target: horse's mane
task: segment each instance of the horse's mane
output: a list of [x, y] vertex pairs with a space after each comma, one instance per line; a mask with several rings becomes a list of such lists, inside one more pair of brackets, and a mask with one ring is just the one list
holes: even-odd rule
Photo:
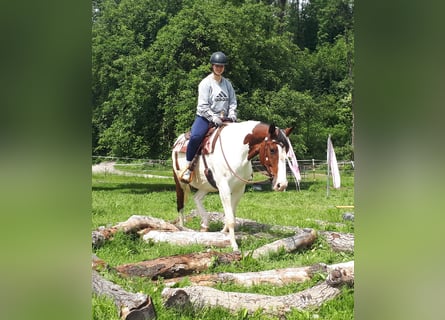
[[288, 152], [290, 147], [289, 144], [288, 138], [287, 137], [282, 129], [277, 128], [278, 130], [278, 136], [276, 140], [284, 145], [286, 152]]

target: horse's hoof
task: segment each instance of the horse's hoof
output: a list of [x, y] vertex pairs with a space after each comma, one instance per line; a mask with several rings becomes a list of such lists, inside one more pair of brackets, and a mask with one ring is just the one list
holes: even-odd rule
[[205, 227], [201, 226], [200, 231], [201, 232], [208, 232], [209, 228], [207, 227]]

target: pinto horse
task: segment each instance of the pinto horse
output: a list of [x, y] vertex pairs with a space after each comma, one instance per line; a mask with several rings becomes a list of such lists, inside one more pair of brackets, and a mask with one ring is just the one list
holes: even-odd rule
[[256, 121], [247, 121], [236, 123], [225, 123], [211, 135], [207, 144], [208, 148], [204, 147], [193, 171], [193, 178], [189, 185], [180, 181], [180, 175], [186, 164], [184, 149], [187, 142], [185, 134], [180, 135], [174, 145], [172, 153], [174, 179], [176, 183], [177, 207], [179, 215], [179, 223], [182, 227], [184, 223], [184, 204], [190, 192], [190, 185], [197, 190], [194, 197], [198, 212], [201, 217], [201, 231], [208, 231], [208, 215], [202, 203], [204, 196], [210, 192], [218, 192], [223, 206], [225, 217], [225, 225], [221, 232], [229, 232], [230, 242], [234, 251], [238, 251], [238, 246], [235, 239], [235, 214], [237, 206], [245, 190], [245, 185], [252, 182], [253, 174], [251, 159], [258, 155], [261, 163], [266, 169], [272, 181], [272, 188], [276, 191], [283, 191], [287, 188], [286, 167], [286, 155], [289, 149], [289, 141], [287, 137], [291, 132], [292, 128], [282, 130], [272, 125]]

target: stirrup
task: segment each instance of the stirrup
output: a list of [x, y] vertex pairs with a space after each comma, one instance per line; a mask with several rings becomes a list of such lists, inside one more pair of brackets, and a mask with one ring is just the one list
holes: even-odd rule
[[188, 168], [186, 168], [182, 173], [180, 177], [181, 182], [189, 184], [192, 180], [192, 171]]

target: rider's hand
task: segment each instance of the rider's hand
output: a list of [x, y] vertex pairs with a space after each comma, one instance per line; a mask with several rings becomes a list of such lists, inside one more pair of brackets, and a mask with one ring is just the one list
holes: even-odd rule
[[221, 119], [221, 118], [214, 116], [212, 119], [212, 121], [215, 125], [217, 127], [221, 126], [223, 122]]
[[237, 121], [237, 117], [234, 115], [232, 115], [228, 117], [229, 120], [233, 122], [236, 122]]

